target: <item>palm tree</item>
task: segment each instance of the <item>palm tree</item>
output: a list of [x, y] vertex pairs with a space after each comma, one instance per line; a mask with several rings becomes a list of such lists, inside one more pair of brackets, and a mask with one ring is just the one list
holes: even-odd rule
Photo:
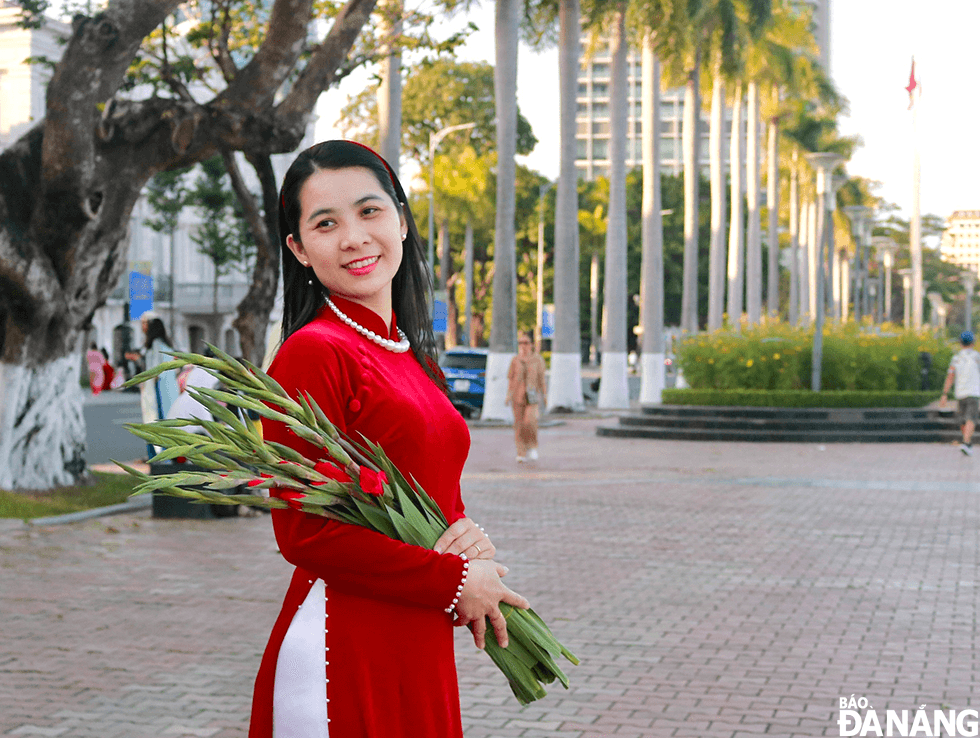
[[747, 85], [747, 101], [746, 110], [747, 126], [746, 149], [746, 189], [747, 211], [746, 260], [746, 311], [749, 324], [758, 324], [761, 316], [762, 270], [760, 207], [759, 146], [759, 114], [758, 83], [750, 78]]
[[722, 154], [725, 112], [724, 80], [722, 74], [720, 52], [715, 63], [712, 84], [712, 93], [709, 147], [711, 206], [709, 261], [709, 296], [707, 328], [711, 331], [719, 329], [722, 324], [724, 308], [724, 247], [727, 201], [725, 193], [725, 162]]
[[400, 0], [389, 0], [379, 7], [383, 17], [382, 34], [385, 40], [384, 57], [381, 62], [381, 83], [378, 90], [378, 104], [380, 153], [397, 175], [399, 171], [402, 111], [401, 58], [397, 43], [402, 30], [401, 15], [404, 9]]
[[576, 111], [577, 79], [579, 64], [580, 8], [579, 0], [560, 0], [559, 7], [560, 155], [560, 171], [556, 197], [554, 275], [555, 333], [553, 340], [548, 395], [548, 407], [580, 410], [584, 407], [581, 379], [581, 358], [579, 284], [579, 242], [576, 155]]
[[597, 407], [604, 409], [620, 409], [629, 407], [629, 396], [627, 379], [627, 233], [626, 210], [626, 174], [625, 169], [628, 119], [628, 76], [627, 67], [629, 44], [626, 34], [626, 1], [620, 0], [613, 15], [610, 39], [611, 73], [610, 108], [610, 181], [609, 212], [605, 249], [601, 379]]
[[498, 155], [496, 213], [494, 243], [494, 267], [491, 334], [486, 373], [486, 386], [482, 417], [486, 419], [510, 419], [513, 413], [506, 403], [507, 373], [510, 362], [516, 351], [517, 318], [516, 313], [516, 253], [515, 214], [517, 122], [517, 68], [519, 25], [523, 3], [519, 0], [497, 0], [495, 7], [495, 43], [496, 47], [495, 92], [497, 119], [497, 151]]
[[642, 214], [642, 267], [640, 289], [640, 324], [642, 331], [641, 380], [640, 403], [660, 404], [665, 383], [663, 334], [664, 292], [663, 235], [661, 209], [660, 146], [659, 121], [660, 65], [655, 53], [655, 40], [652, 30], [643, 35], [642, 58], [642, 145], [643, 175]]
[[732, 124], [730, 148], [731, 194], [731, 211], [728, 254], [728, 297], [727, 310], [730, 322], [734, 325], [740, 324], [743, 309], [744, 271], [744, 236], [742, 214], [742, 116], [742, 85], [740, 81], [736, 86], [732, 110]]

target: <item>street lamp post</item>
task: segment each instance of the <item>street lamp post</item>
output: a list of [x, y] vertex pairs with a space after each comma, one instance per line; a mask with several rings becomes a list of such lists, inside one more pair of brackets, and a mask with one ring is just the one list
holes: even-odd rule
[[817, 174], [818, 213], [816, 250], [817, 254], [816, 305], [816, 316], [814, 330], [811, 387], [813, 391], [819, 391], [821, 387], [822, 349], [822, 337], [825, 308], [825, 281], [824, 277], [826, 260], [824, 247], [827, 240], [828, 231], [832, 224], [829, 220], [829, 214], [833, 209], [832, 197], [828, 197], [828, 193], [832, 194], [834, 190], [832, 180], [833, 169], [844, 159], [835, 153], [825, 152], [806, 153], [806, 158]]
[[434, 158], [436, 147], [449, 134], [460, 130], [471, 129], [476, 126], [475, 121], [463, 124], [449, 126], [430, 134], [429, 141], [429, 181], [428, 204], [428, 235], [427, 262], [430, 275], [434, 278], [434, 249], [433, 245], [434, 237]]
[[965, 293], [964, 316], [964, 331], [972, 331], [972, 323], [973, 305], [972, 301], [975, 284], [976, 273], [972, 269], [968, 269], [961, 273], [961, 277]]
[[904, 305], [904, 309], [903, 324], [906, 331], [910, 328], [911, 322], [911, 307], [912, 269], [907, 268], [899, 270], [899, 273], [902, 278]]
[[882, 290], [883, 305], [881, 322], [890, 322], [892, 306], [891, 300], [892, 280], [892, 270], [894, 263], [894, 255], [897, 249], [897, 245], [892, 239], [882, 236], [872, 238], [872, 244], [884, 269], [884, 278]]
[[853, 205], [842, 208], [851, 222], [856, 247], [855, 260], [855, 273], [854, 310], [856, 322], [860, 322], [866, 310], [867, 272], [867, 266], [865, 246], [868, 227], [872, 209], [863, 205]]
[[543, 305], [544, 237], [544, 220], [545, 196], [554, 184], [549, 182], [539, 186], [539, 214], [537, 256], [537, 271], [536, 280], [537, 284], [536, 305], [536, 327], [535, 332], [536, 350], [540, 353], [543, 340]]

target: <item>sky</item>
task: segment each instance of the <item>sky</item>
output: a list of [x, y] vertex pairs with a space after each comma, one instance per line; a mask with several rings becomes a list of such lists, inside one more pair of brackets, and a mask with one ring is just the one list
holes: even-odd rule
[[[898, 206], [906, 218], [910, 215], [912, 204], [913, 128], [907, 87], [913, 54], [922, 93], [918, 115], [918, 136], [921, 161], [921, 211], [946, 217], [958, 209], [980, 209], [980, 145], [973, 134], [980, 122], [980, 96], [978, 89], [977, 33], [980, 28], [980, 2], [976, 0], [890, 0], [833, 0], [831, 7], [831, 75], [849, 103], [849, 115], [840, 119], [840, 133], [859, 136], [863, 143], [847, 165], [848, 174], [881, 182], [875, 194]], [[559, 170], [558, 112], [559, 107], [557, 50], [536, 53], [522, 44], [518, 64], [518, 103], [539, 141], [534, 151], [519, 161], [555, 180]], [[493, 3], [488, 0], [466, 16], [447, 21], [444, 27], [455, 29], [465, 20], [474, 22], [479, 28], [456, 55], [460, 61], [494, 60]], [[337, 111], [367, 83], [367, 75], [351, 75], [338, 90], [329, 91], [322, 100], [317, 135], [320, 139], [340, 135], [334, 126]]]

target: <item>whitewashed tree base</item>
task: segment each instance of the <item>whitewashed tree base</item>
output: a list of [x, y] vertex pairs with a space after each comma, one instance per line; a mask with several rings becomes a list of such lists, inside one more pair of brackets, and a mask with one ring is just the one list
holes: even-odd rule
[[513, 423], [513, 411], [506, 401], [508, 382], [507, 374], [512, 360], [516, 356], [512, 353], [497, 353], [491, 352], [488, 356], [486, 369], [484, 401], [481, 416], [481, 420], [498, 420]]
[[644, 404], [660, 404], [662, 400], [662, 392], [665, 387], [665, 353], [643, 353], [641, 357], [641, 381], [640, 402]]
[[627, 373], [628, 369], [628, 360], [626, 352], [611, 352], [603, 351], [601, 361], [601, 379], [598, 398], [598, 409], [630, 409]]
[[678, 367], [676, 374], [675, 389], [683, 389], [690, 388], [683, 374], [683, 371]]
[[71, 356], [30, 368], [0, 362], [0, 489], [48, 489], [56, 486], [77, 484], [84, 474], [85, 429], [82, 392], [79, 382], [79, 358]]
[[552, 354], [548, 383], [547, 406], [549, 410], [560, 409], [577, 412], [584, 411], [584, 403], [582, 387], [581, 355], [576, 352], [572, 353]]

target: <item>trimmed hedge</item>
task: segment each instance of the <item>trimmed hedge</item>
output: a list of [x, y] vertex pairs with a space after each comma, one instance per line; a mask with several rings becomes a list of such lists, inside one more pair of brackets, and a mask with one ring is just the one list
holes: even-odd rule
[[[696, 389], [737, 390], [742, 389], [769, 390], [804, 390], [810, 387], [813, 329], [795, 328], [784, 323], [770, 323], [764, 326], [744, 326], [740, 333], [723, 330], [690, 336], [682, 341], [677, 350], [678, 363], [689, 386]], [[940, 389], [948, 366], [955, 349], [950, 343], [932, 331], [905, 332], [890, 326], [874, 327], [869, 324], [859, 326], [851, 322], [845, 325], [829, 324], [824, 330], [821, 388], [825, 390], [917, 391], [922, 388], [922, 353], [928, 353], [931, 360], [926, 385], [930, 389]]]
[[677, 405], [754, 407], [835, 408], [915, 408], [922, 407], [938, 399], [941, 394], [939, 390], [921, 391], [873, 391], [859, 390], [849, 391], [763, 390], [670, 389], [663, 389], [662, 404]]

